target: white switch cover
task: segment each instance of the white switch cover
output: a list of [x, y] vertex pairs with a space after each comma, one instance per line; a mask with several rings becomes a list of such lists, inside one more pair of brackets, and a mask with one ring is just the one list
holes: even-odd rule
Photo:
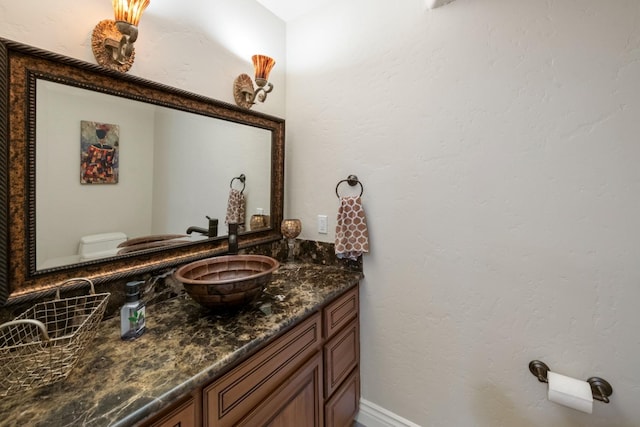
[[328, 219], [327, 215], [318, 215], [317, 219], [318, 221], [318, 233], [323, 234], [327, 234], [328, 232]]

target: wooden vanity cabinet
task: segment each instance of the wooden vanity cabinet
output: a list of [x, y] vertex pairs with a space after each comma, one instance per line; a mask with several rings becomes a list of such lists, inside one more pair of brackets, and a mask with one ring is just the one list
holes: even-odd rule
[[356, 286], [267, 345], [218, 379], [201, 389], [196, 390], [184, 400], [164, 412], [145, 426], [162, 427], [219, 427], [242, 426], [320, 427], [324, 426], [341, 427], [351, 426], [357, 413], [360, 396], [359, 359], [358, 286]]

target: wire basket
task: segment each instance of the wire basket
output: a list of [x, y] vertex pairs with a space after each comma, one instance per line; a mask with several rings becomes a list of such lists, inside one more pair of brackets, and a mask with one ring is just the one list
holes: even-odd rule
[[32, 389], [53, 383], [67, 377], [72, 369], [76, 365], [90, 340], [94, 337], [106, 307], [109, 293], [96, 294], [92, 280], [83, 278], [66, 280], [61, 285], [84, 281], [90, 284], [90, 295], [61, 299], [59, 288], [55, 300], [38, 303], [11, 321], [0, 325], [0, 396], [5, 396], [18, 391]]

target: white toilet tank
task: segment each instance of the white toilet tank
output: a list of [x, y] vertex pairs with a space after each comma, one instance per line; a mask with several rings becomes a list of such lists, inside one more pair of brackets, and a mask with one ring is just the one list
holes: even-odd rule
[[80, 238], [78, 253], [81, 261], [83, 261], [112, 256], [115, 256], [119, 250], [118, 245], [127, 240], [126, 234], [119, 232], [112, 232], [108, 233], [103, 233], [84, 236]]

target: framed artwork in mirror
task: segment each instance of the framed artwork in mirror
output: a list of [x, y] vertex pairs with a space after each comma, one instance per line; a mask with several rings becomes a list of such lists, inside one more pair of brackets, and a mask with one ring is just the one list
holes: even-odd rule
[[81, 184], [114, 184], [118, 183], [119, 171], [119, 126], [116, 124], [109, 124], [83, 120], [81, 123], [81, 161], [80, 168], [81, 172], [80, 180]]

